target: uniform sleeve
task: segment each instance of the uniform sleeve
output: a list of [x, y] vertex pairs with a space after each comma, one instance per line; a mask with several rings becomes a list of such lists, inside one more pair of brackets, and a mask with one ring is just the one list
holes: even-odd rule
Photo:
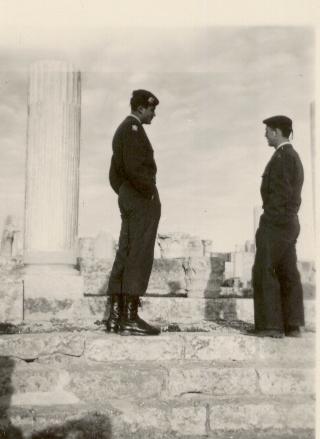
[[268, 214], [275, 218], [285, 217], [288, 212], [288, 205], [294, 189], [293, 184], [295, 169], [295, 164], [292, 156], [285, 154], [279, 154], [275, 159], [270, 171], [270, 181], [267, 214]]
[[123, 143], [123, 162], [126, 176], [135, 189], [139, 192], [146, 198], [152, 198], [155, 191], [155, 180], [154, 176], [150, 174], [146, 161], [147, 159], [147, 150], [144, 137], [140, 127], [136, 129], [132, 126], [129, 126], [125, 133], [125, 137]]

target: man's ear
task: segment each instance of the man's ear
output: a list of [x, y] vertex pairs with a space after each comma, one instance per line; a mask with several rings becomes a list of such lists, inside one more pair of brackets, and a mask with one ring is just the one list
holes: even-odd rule
[[139, 114], [143, 114], [143, 106], [139, 105], [137, 108], [137, 111]]

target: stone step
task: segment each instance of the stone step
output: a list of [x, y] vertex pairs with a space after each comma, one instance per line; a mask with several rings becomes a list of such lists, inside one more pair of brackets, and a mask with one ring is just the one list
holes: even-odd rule
[[185, 397], [195, 395], [219, 396], [288, 395], [311, 395], [315, 393], [314, 370], [311, 365], [304, 367], [295, 367], [287, 365], [276, 366], [270, 366], [266, 363], [262, 364], [239, 364], [235, 366], [230, 363], [190, 362], [149, 362], [149, 364], [134, 363], [126, 364], [122, 363], [92, 364], [81, 360], [65, 362], [56, 362], [49, 359], [47, 364], [36, 362], [28, 363], [7, 361], [7, 366], [2, 360], [0, 386], [0, 403], [2, 398], [11, 397], [11, 402], [17, 404], [32, 403], [36, 404], [40, 401], [52, 404], [56, 397], [66, 402], [75, 403], [80, 402], [86, 403], [103, 402], [105, 398], [117, 398], [122, 399], [133, 398], [138, 394], [146, 398], [156, 398], [163, 400], [178, 397]]
[[301, 365], [314, 364], [315, 358], [315, 338], [313, 333], [304, 333], [301, 338], [285, 338], [281, 339], [263, 338], [244, 335], [233, 329], [218, 328], [209, 333], [196, 332], [164, 333], [156, 337], [124, 337], [114, 334], [107, 334], [101, 331], [84, 331], [20, 334], [4, 335], [0, 337], [0, 356], [29, 361], [52, 357], [56, 355], [71, 357], [83, 357], [89, 362], [98, 363], [147, 361], [196, 361], [227, 362], [231, 361], [253, 363], [266, 361], [270, 364], [290, 363], [294, 365]]
[[[233, 321], [238, 320], [246, 322], [253, 322], [253, 299], [237, 298], [216, 298], [218, 299], [159, 297], [145, 297], [141, 300], [143, 305], [140, 313], [143, 318], [164, 325], [172, 323], [194, 323], [204, 321], [215, 321], [220, 320]], [[65, 319], [71, 321], [75, 321], [92, 322], [105, 319], [108, 315], [105, 296], [95, 296], [91, 297], [60, 299], [49, 298], [42, 297], [25, 299], [24, 308], [24, 321], [47, 321], [53, 319]], [[307, 300], [304, 302], [306, 327], [311, 328], [315, 327], [315, 300]]]
[[109, 439], [113, 438], [122, 439], [127, 438], [146, 439], [183, 438], [218, 437], [223, 434], [236, 430], [237, 434], [275, 431], [279, 434], [295, 433], [300, 430], [311, 432], [314, 427], [314, 399], [309, 397], [277, 397], [269, 398], [249, 397], [233, 398], [217, 397], [211, 398], [194, 397], [190, 398], [181, 398], [164, 401], [153, 399], [147, 401], [136, 398], [131, 400], [107, 399], [102, 403], [65, 405], [54, 405], [43, 407], [34, 405], [18, 406], [7, 406], [2, 412], [1, 425], [15, 430], [15, 439], [19, 438], [19, 430], [25, 438], [42, 439], [55, 439], [63, 437], [76, 437]]

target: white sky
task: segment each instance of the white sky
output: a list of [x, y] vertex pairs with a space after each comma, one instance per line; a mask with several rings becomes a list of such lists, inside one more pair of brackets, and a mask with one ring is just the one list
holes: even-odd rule
[[[120, 225], [117, 200], [107, 181], [113, 132], [128, 112], [130, 93], [137, 88], [151, 89], [160, 99], [157, 116], [147, 131], [155, 152], [158, 169], [158, 184], [163, 209], [159, 232], [182, 231], [213, 240], [213, 248], [218, 251], [229, 251], [253, 236], [253, 206], [261, 204], [259, 189], [262, 172], [273, 151], [265, 142], [263, 118], [276, 114], [286, 114], [294, 120], [294, 144], [304, 164], [306, 177], [300, 217], [302, 228], [298, 249], [300, 258], [313, 258], [313, 241], [310, 141], [310, 104], [315, 94], [314, 78], [315, 36], [311, 26], [281, 26], [287, 13], [281, 1], [267, 3], [277, 11], [270, 24], [263, 19], [264, 8], [259, 10], [259, 15], [251, 22], [246, 13], [248, 2], [240, 2], [244, 6], [238, 14], [224, 17], [222, 22], [230, 26], [217, 26], [216, 11], [222, 15], [222, 2], [213, 2], [221, 8], [212, 9], [212, 2], [191, 2], [183, 2], [183, 9], [177, 10], [178, 2], [170, 2], [171, 14], [150, 6], [150, 2], [135, 2], [133, 12], [125, 6], [125, 2], [106, 2], [80, 1], [66, 8], [58, 3], [43, 2], [23, 3], [13, 2], [11, 8], [5, 5], [5, 21], [0, 36], [0, 226], [7, 214], [23, 215], [25, 149], [27, 118], [28, 69], [31, 62], [42, 59], [63, 59], [71, 61], [82, 71], [82, 113], [79, 235], [94, 235], [104, 228], [117, 237]], [[314, 2], [304, 3], [304, 11], [312, 17]], [[292, 13], [302, 7], [302, 2], [291, 1]], [[296, 24], [305, 25], [310, 22], [300, 17]], [[210, 24], [207, 20], [211, 13], [214, 18]]]

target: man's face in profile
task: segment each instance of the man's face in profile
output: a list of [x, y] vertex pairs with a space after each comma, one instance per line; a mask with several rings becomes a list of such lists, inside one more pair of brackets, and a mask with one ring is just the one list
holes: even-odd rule
[[141, 111], [140, 115], [141, 123], [147, 124], [151, 124], [152, 120], [155, 116], [155, 107], [154, 105], [150, 105], [147, 107], [141, 107]]

